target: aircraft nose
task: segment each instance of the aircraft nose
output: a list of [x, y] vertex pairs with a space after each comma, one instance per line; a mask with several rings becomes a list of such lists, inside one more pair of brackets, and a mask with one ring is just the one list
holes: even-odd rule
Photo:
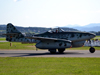
[[94, 38], [96, 35], [97, 34], [91, 33], [90, 32], [91, 38]]
[[96, 38], [96, 34], [92, 34], [94, 38], [95, 36]]

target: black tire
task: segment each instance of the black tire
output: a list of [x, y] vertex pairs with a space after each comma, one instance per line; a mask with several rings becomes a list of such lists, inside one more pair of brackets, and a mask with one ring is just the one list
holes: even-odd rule
[[56, 49], [49, 49], [48, 52], [49, 50], [51, 54], [56, 54]]
[[62, 54], [65, 50], [66, 49], [58, 49], [58, 52]]
[[95, 48], [93, 47], [92, 47], [89, 49], [90, 53], [94, 53], [95, 52]]

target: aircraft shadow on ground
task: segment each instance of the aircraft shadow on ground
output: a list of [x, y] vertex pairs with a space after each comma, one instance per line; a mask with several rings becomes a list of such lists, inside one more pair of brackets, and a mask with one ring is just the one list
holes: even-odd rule
[[41, 57], [45, 57], [48, 56], [46, 57], [50, 56], [54, 56], [52, 55], [56, 56], [57, 55], [59, 57], [58, 55], [67, 55], [65, 56], [70, 55], [81, 55], [85, 53], [73, 52], [65, 52], [61, 54], [60, 53], [52, 54], [48, 52], [44, 52], [46, 53], [0, 53], [0, 55], [6, 55], [4, 56], [9, 55], [11, 55], [7, 57], [35, 57], [35, 56], [39, 57], [37, 56]]

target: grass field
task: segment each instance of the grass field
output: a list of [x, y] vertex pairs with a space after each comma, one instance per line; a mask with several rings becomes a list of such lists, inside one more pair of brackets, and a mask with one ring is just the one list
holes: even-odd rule
[[5, 41], [7, 39], [5, 38], [0, 38], [0, 41]]
[[100, 41], [100, 36], [97, 36], [93, 39], [99, 39]]
[[[0, 49], [5, 50], [5, 49], [8, 50], [36, 50], [35, 44], [24, 44], [20, 43], [12, 42], [12, 46], [10, 46], [10, 42], [0, 42]], [[90, 47], [78, 47], [76, 48], [66, 48], [66, 50], [89, 50]], [[100, 50], [100, 47], [95, 47], [96, 50]], [[38, 48], [38, 50], [39, 50], [39, 49]]]
[[15, 49], [19, 50], [17, 49], [22, 50], [36, 50], [35, 45], [36, 44], [24, 44], [16, 42], [12, 42], [12, 46], [10, 46], [10, 42], [0, 42], [0, 49], [4, 49], [11, 50], [12, 49], [17, 50]]
[[100, 58], [40, 58], [42, 57], [36, 58], [38, 57], [34, 58], [30, 58], [14, 57], [8, 57], [4, 58], [0, 58], [0, 75], [100, 75]]
[[[32, 58], [26, 57], [0, 57], [0, 75], [100, 75], [100, 58], [70, 58], [60, 57], [62, 58], [56, 57], [58, 58], [54, 57], [43, 57], [45, 58], [39, 57], [30, 57]], [[36, 44], [25, 44], [17, 43], [13, 42], [12, 45], [13, 46], [10, 46], [10, 42], [0, 42], [0, 49], [15, 50], [15, 49], [20, 50], [34, 50], [36, 49], [34, 45]], [[77, 48], [68, 48], [68, 50], [87, 50], [90, 48], [88, 47], [81, 47]], [[95, 46], [96, 50], [100, 50], [100, 47], [96, 47]]]

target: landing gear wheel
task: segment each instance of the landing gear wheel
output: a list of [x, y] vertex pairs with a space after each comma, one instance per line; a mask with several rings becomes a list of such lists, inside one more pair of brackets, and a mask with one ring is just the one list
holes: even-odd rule
[[96, 52], [95, 51], [95, 48], [93, 47], [92, 47], [88, 50], [92, 53]]
[[66, 49], [58, 49], [58, 52], [62, 54], [65, 50]]
[[56, 49], [49, 49], [48, 52], [49, 50], [51, 54], [55, 54], [56, 53]]

